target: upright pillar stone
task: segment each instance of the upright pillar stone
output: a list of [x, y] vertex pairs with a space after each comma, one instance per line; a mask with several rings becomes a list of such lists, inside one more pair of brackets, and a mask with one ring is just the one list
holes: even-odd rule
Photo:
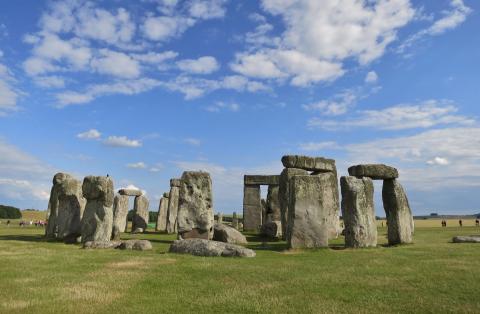
[[181, 179], [170, 179], [170, 185], [171, 189], [170, 190], [168, 204], [167, 225], [166, 229], [169, 234], [177, 233], [177, 218], [179, 202], [179, 194], [181, 183]]
[[260, 185], [244, 185], [243, 213], [243, 223], [245, 231], [258, 231], [262, 223], [262, 209], [260, 189]]
[[59, 186], [58, 193], [58, 209], [57, 220], [58, 230], [57, 239], [63, 240], [68, 243], [75, 243], [81, 235], [81, 222], [86, 204], [86, 200], [83, 196], [82, 189], [82, 182], [71, 177], [62, 182]]
[[237, 214], [236, 212], [233, 212], [232, 219], [232, 227], [238, 230], [239, 230], [239, 223], [238, 219]]
[[186, 171], [182, 174], [179, 198], [178, 217], [178, 230], [179, 238], [183, 239], [194, 238], [199, 238], [211, 240], [213, 237], [214, 217], [212, 193], [212, 182], [209, 174], [205, 172]]
[[117, 194], [119, 195], [115, 195], [114, 202], [114, 214], [113, 229], [114, 229], [116, 233], [125, 232], [127, 231], [127, 219], [129, 208], [129, 198], [127, 195], [123, 195]]
[[287, 237], [288, 213], [289, 201], [289, 197], [290, 193], [289, 190], [290, 182], [291, 178], [297, 175], [309, 175], [308, 171], [302, 169], [292, 168], [285, 168], [282, 172], [280, 176], [279, 189], [279, 194], [280, 212], [281, 218], [282, 238], [285, 240]]
[[267, 218], [265, 222], [267, 222], [276, 221], [281, 222], [281, 213], [279, 195], [279, 186], [277, 185], [271, 185], [268, 187], [267, 198]]
[[70, 174], [63, 173], [58, 173], [54, 175], [52, 182], [52, 186], [48, 206], [47, 213], [47, 217], [48, 221], [45, 232], [45, 236], [48, 238], [56, 238], [58, 234], [58, 220], [57, 222], [59, 203], [59, 195], [60, 185], [65, 181], [71, 178]]
[[132, 232], [143, 232], [147, 230], [149, 219], [149, 201], [145, 196], [141, 195], [135, 197], [134, 202], [134, 209], [132, 221]]
[[377, 230], [374, 205], [374, 190], [373, 181], [369, 178], [359, 178], [349, 176], [345, 177], [341, 177], [342, 208], [342, 212], [345, 228], [345, 247], [355, 248], [368, 247], [376, 247], [377, 243]]
[[334, 207], [338, 205], [338, 200], [336, 201], [332, 194], [331, 184], [334, 173], [330, 172], [312, 176], [310, 175], [293, 176], [290, 181], [289, 192], [290, 190], [289, 205], [289, 213], [287, 231], [287, 244], [289, 248], [309, 248], [328, 247], [329, 231], [331, 216]]
[[413, 243], [413, 235], [414, 229], [412, 213], [409, 204], [406, 194], [401, 184], [396, 179], [387, 179], [383, 181], [382, 197], [384, 209], [386, 213], [388, 226], [387, 228], [388, 242], [391, 245]]
[[328, 220], [327, 222], [328, 228], [329, 239], [334, 239], [338, 238], [338, 237], [341, 232], [339, 214], [340, 210], [339, 191], [337, 172], [335, 168], [335, 170], [331, 172], [315, 172], [310, 175], [316, 176], [314, 175], [320, 175], [329, 174], [329, 179], [326, 184], [325, 191], [329, 191], [333, 204], [329, 209], [330, 211], [327, 216]]
[[169, 193], [164, 193], [162, 198], [160, 200], [156, 226], [155, 230], [158, 231], [164, 232], [166, 231], [167, 223], [168, 207], [169, 197]]
[[223, 213], [219, 212], [217, 216], [217, 222], [220, 224], [224, 223], [223, 222]]
[[110, 177], [92, 176], [88, 176], [84, 179], [82, 188], [83, 194], [87, 201], [82, 221], [82, 242], [94, 241], [107, 242], [109, 241], [112, 233], [113, 221], [113, 207], [114, 195], [113, 182]]

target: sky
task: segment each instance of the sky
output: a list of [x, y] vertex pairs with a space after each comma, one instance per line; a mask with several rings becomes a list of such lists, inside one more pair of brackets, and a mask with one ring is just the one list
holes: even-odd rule
[[[276, 0], [241, 1], [225, 0], [154, 0], [132, 1], [110, 0], [89, 1], [18, 0], [0, 2], [0, 203], [26, 208], [46, 209], [53, 174], [66, 171], [81, 180], [86, 175], [111, 175], [117, 188], [133, 186], [145, 190], [152, 211], [157, 209], [160, 196], [169, 189], [169, 178], [180, 177], [185, 170], [205, 170], [212, 175], [215, 212], [242, 212], [243, 174], [278, 174], [282, 171], [281, 157], [287, 153], [335, 158], [340, 175], [347, 175], [348, 166], [361, 163], [384, 163], [398, 168], [414, 214], [480, 212], [480, 147], [479, 100], [480, 41], [478, 37], [480, 2], [472, 0]], [[382, 215], [381, 182], [375, 184], [376, 212]]]

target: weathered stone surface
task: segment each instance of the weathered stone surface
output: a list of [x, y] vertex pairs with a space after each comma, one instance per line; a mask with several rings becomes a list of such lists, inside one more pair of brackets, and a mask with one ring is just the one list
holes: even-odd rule
[[242, 230], [239, 227], [239, 221], [237, 215], [237, 213], [235, 212], [233, 212], [232, 219], [232, 227], [238, 230]]
[[168, 204], [169, 200], [169, 193], [164, 193], [164, 195], [160, 200], [157, 218], [156, 226], [155, 230], [165, 232], [167, 227]]
[[114, 219], [113, 224], [115, 230], [115, 228], [120, 232], [126, 232], [127, 224], [127, 217], [129, 209], [129, 197], [125, 195], [115, 195], [113, 209], [114, 207]]
[[149, 220], [149, 200], [144, 196], [143, 195], [135, 197], [134, 204], [134, 208], [132, 220], [132, 230], [134, 231], [141, 228], [145, 231], [147, 228]]
[[237, 244], [246, 244], [248, 243], [245, 236], [234, 228], [223, 224], [218, 224], [218, 223], [214, 225], [214, 233], [213, 240], [221, 242]]
[[350, 176], [360, 177], [368, 177], [374, 180], [394, 179], [399, 177], [397, 169], [383, 164], [360, 164], [362, 165], [357, 165], [349, 167], [348, 170]]
[[279, 195], [280, 210], [281, 216], [282, 237], [285, 241], [286, 238], [287, 224], [288, 217], [289, 195], [289, 183], [292, 177], [296, 175], [308, 175], [308, 171], [301, 169], [289, 168], [285, 168], [282, 172], [280, 176]]
[[470, 236], [456, 236], [452, 238], [452, 242], [457, 243], [480, 243], [480, 235], [472, 235]]
[[123, 250], [140, 250], [138, 251], [152, 250], [153, 248], [151, 242], [147, 240], [124, 240], [126, 241], [121, 241], [120, 245], [116, 248]]
[[182, 174], [179, 199], [178, 216], [177, 221], [179, 237], [184, 239], [193, 238], [213, 239], [213, 235], [214, 215], [212, 193], [212, 182], [209, 174], [205, 172], [187, 171]]
[[397, 180], [393, 179], [389, 180], [384, 180], [382, 193], [383, 205], [386, 213], [388, 226], [387, 228], [388, 232], [388, 243], [391, 245], [409, 243], [413, 243], [413, 233], [414, 231], [413, 218], [407, 197], [403, 188]]
[[[169, 195], [168, 206], [167, 221], [167, 225], [166, 229], [168, 234], [177, 233], [177, 221], [179, 201], [180, 187], [181, 179], [170, 179], [171, 187]], [[178, 183], [178, 186], [174, 185]]]
[[281, 221], [271, 221], [263, 224], [260, 232], [262, 236], [272, 239], [281, 239], [282, 237]]
[[83, 192], [83, 196], [87, 199], [87, 202], [82, 220], [82, 242], [95, 241], [106, 242], [110, 241], [113, 224], [113, 205], [114, 197], [113, 182], [110, 177], [92, 176], [88, 176], [84, 179], [82, 188]]
[[262, 225], [265, 220], [266, 220], [267, 216], [267, 204], [266, 200], [262, 198], [261, 201], [261, 209], [262, 215], [261, 223]]
[[335, 160], [321, 157], [313, 157], [298, 155], [284, 155], [281, 160], [285, 168], [292, 168], [303, 169], [309, 171], [325, 172], [329, 172], [336, 171]]
[[267, 212], [266, 219], [262, 222], [265, 224], [266, 222], [275, 221], [281, 221], [281, 213], [279, 195], [279, 187], [278, 185], [276, 186], [270, 186], [268, 187], [267, 198], [266, 203], [267, 201]]
[[188, 239], [186, 240], [175, 240], [170, 247], [169, 252], [174, 253], [189, 254], [197, 256], [205, 256], [212, 257], [216, 256], [229, 257], [255, 257], [256, 253], [252, 250], [233, 244], [221, 242], [202, 239]]
[[119, 241], [121, 237], [120, 236], [120, 230], [119, 230], [117, 225], [116, 227], [114, 223], [112, 230], [112, 233], [111, 240], [115, 241]]
[[174, 178], [170, 180], [170, 187], [180, 187], [181, 185], [181, 179], [175, 178]]
[[245, 175], [244, 178], [244, 184], [247, 185], [278, 185], [279, 183], [279, 175]]
[[348, 177], [341, 177], [342, 208], [342, 212], [345, 228], [345, 246], [353, 248], [366, 247], [375, 247], [377, 244], [377, 230], [374, 205], [374, 190], [373, 181], [369, 178], [358, 178], [350, 176]]
[[291, 180], [290, 185], [289, 212], [287, 238], [287, 244], [289, 248], [309, 248], [328, 247], [329, 232], [332, 228], [333, 217], [338, 210], [338, 197], [334, 182], [335, 178], [335, 174], [332, 172], [313, 176], [308, 175], [304, 176], [294, 176]]
[[170, 193], [168, 192], [164, 192], [163, 195], [163, 197], [168, 198], [170, 197]]
[[117, 192], [121, 195], [126, 196], [141, 196], [143, 194], [141, 190], [135, 189], [121, 189]]
[[262, 223], [262, 209], [260, 193], [260, 186], [256, 185], [244, 185], [243, 213], [244, 229], [246, 231], [258, 231]]
[[223, 213], [219, 212], [217, 215], [217, 223], [222, 224], [223, 222]]
[[137, 234], [144, 233], [145, 231], [145, 229], [143, 228], [137, 227], [139, 228], [136, 228], [133, 230], [132, 231], [133, 234]]
[[86, 249], [113, 249], [118, 247], [121, 243], [121, 241], [88, 241], [83, 243], [83, 248]]

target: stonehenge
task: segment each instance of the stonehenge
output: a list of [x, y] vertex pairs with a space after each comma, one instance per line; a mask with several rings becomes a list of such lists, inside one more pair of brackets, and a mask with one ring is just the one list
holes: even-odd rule
[[211, 257], [215, 256], [230, 257], [254, 257], [257, 255], [253, 250], [245, 248], [241, 246], [233, 244], [215, 241], [211, 241], [203, 239], [189, 239], [185, 240], [175, 240], [168, 250], [172, 253], [189, 254], [199, 256], [207, 256]]
[[181, 183], [181, 179], [170, 179], [170, 189], [168, 203], [167, 217], [166, 228], [167, 233], [171, 234], [177, 232], [177, 217], [179, 201], [179, 191]]
[[359, 165], [352, 166], [348, 168], [349, 175], [361, 178], [364, 177], [368, 177], [374, 180], [380, 180], [395, 179], [399, 177], [398, 172], [395, 168], [382, 164], [363, 164]]
[[169, 193], [164, 193], [162, 198], [160, 200], [158, 212], [156, 225], [155, 230], [165, 232], [167, 227], [168, 204], [169, 200]]
[[113, 228], [118, 233], [127, 231], [127, 218], [129, 207], [129, 197], [123, 194], [119, 194], [114, 196], [114, 217]]
[[149, 220], [149, 201], [144, 195], [140, 195], [135, 197], [134, 202], [134, 206], [132, 222], [132, 232], [137, 233], [143, 233], [147, 228]]
[[213, 238], [214, 214], [213, 208], [212, 185], [211, 179], [209, 174], [205, 172], [185, 171], [182, 175], [180, 182], [180, 186], [177, 218], [178, 234], [180, 239], [198, 238], [210, 240]]
[[388, 226], [388, 243], [392, 245], [409, 243], [413, 243], [414, 224], [410, 206], [404, 190], [400, 183], [395, 179], [384, 180], [383, 185], [382, 194], [383, 204], [386, 214]]
[[263, 222], [263, 217], [260, 185], [279, 186], [280, 176], [276, 175], [244, 175], [244, 187], [243, 210], [243, 227], [245, 231], [259, 231]]

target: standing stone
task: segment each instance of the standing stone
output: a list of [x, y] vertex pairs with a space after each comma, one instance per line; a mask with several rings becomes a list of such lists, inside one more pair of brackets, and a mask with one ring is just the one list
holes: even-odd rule
[[217, 216], [217, 222], [218, 224], [222, 224], [223, 222], [223, 213], [219, 212]]
[[260, 189], [260, 185], [244, 185], [243, 213], [244, 231], [258, 231], [262, 223], [262, 209]]
[[267, 200], [267, 219], [263, 222], [277, 221], [281, 222], [281, 213], [279, 197], [279, 186], [277, 185], [271, 185], [268, 187]]
[[167, 225], [167, 233], [171, 234], [177, 232], [177, 218], [179, 202], [179, 196], [181, 181], [180, 179], [171, 179], [170, 182], [171, 189], [170, 190], [168, 204], [168, 211], [167, 218], [168, 216]]
[[114, 202], [114, 216], [113, 227], [118, 233], [127, 231], [127, 219], [129, 207], [129, 197], [125, 195], [122, 195], [118, 194], [120, 195], [115, 195]]
[[345, 177], [341, 177], [342, 209], [342, 214], [345, 226], [345, 246], [353, 248], [366, 247], [376, 247], [377, 243], [377, 230], [374, 205], [374, 190], [373, 181], [369, 178], [359, 178], [349, 176]]
[[158, 231], [164, 232], [166, 231], [167, 223], [168, 207], [169, 197], [169, 193], [164, 193], [163, 197], [160, 200], [156, 226], [155, 230]]
[[262, 224], [266, 221], [267, 217], [267, 203], [265, 199], [261, 199], [261, 203], [262, 217], [261, 224]]
[[279, 194], [280, 210], [281, 216], [282, 238], [285, 240], [287, 237], [287, 227], [289, 199], [289, 183], [292, 177], [298, 175], [308, 175], [308, 172], [306, 170], [293, 168], [285, 168], [280, 175]]
[[233, 212], [232, 219], [232, 227], [238, 230], [240, 230], [239, 227], [239, 223], [238, 219], [237, 214], [236, 212]]
[[195, 238], [199, 238], [211, 240], [213, 237], [214, 218], [212, 194], [212, 182], [209, 174], [205, 172], [186, 171], [182, 174], [179, 199], [178, 216], [178, 230], [179, 238], [184, 239]]
[[289, 210], [287, 238], [287, 244], [289, 248], [307, 248], [328, 247], [329, 231], [332, 219], [331, 216], [338, 204], [338, 198], [336, 199], [331, 187], [332, 177], [336, 177], [333, 172], [317, 175], [295, 176], [291, 179], [290, 186]]
[[[329, 239], [337, 239], [341, 231], [339, 215], [340, 211], [339, 193], [339, 189], [336, 169], [333, 171], [328, 173], [329, 175], [329, 179], [326, 184], [325, 191], [329, 191], [331, 194], [331, 198], [333, 202], [333, 206], [328, 208], [330, 211], [327, 216], [328, 220], [327, 222]], [[319, 175], [324, 175], [325, 173], [318, 172], [313, 174], [314, 176]]]
[[394, 179], [384, 180], [382, 193], [383, 205], [386, 213], [388, 226], [388, 243], [392, 245], [409, 243], [413, 243], [413, 234], [414, 230], [413, 219], [408, 200], [404, 190], [400, 183]]
[[132, 232], [144, 232], [147, 228], [149, 220], [149, 201], [145, 196], [141, 195], [142, 196], [136, 196], [134, 200], [134, 208], [132, 222]]
[[82, 183], [83, 195], [87, 200], [87, 202], [82, 220], [82, 242], [94, 241], [107, 242], [109, 241], [112, 233], [113, 221], [113, 207], [114, 195], [113, 182], [110, 177], [92, 176], [87, 176]]
[[62, 182], [71, 178], [70, 174], [62, 173], [58, 173], [54, 175], [54, 176], [52, 181], [53, 185], [51, 189], [47, 212], [47, 218], [48, 220], [45, 232], [45, 236], [48, 238], [56, 238], [58, 234], [58, 225], [57, 221], [58, 213], [58, 207], [59, 203], [58, 196], [59, 187], [62, 183]]

